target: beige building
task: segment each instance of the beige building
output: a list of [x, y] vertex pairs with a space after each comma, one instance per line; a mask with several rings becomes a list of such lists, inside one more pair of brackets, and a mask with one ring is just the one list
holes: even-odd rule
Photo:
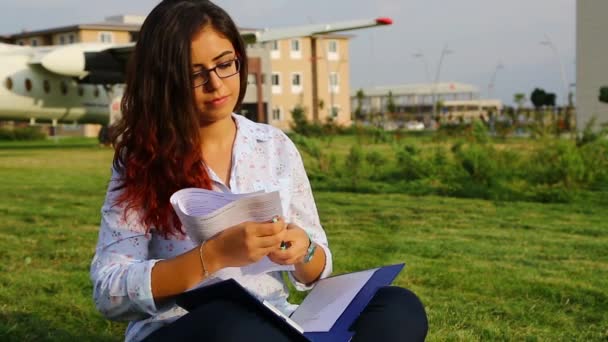
[[[380, 86], [353, 90], [350, 97], [351, 105], [354, 112], [360, 106], [360, 119], [365, 120], [380, 115], [395, 122], [396, 127], [400, 127], [411, 121], [423, 122], [428, 126], [434, 116], [434, 109], [438, 116], [455, 119], [459, 118], [470, 119], [483, 117], [487, 118], [490, 113], [499, 113], [503, 107], [502, 101], [494, 99], [480, 99], [479, 89], [474, 85], [455, 82], [441, 82], [436, 84], [410, 84], [390, 86]], [[389, 108], [392, 101], [393, 113]], [[439, 105], [434, 108], [433, 103]]]
[[111, 17], [107, 17], [105, 21], [101, 23], [75, 25], [35, 31], [27, 31], [16, 34], [10, 35], [10, 42], [19, 45], [39, 46], [56, 45], [61, 45], [86, 42], [96, 42], [122, 44], [131, 42], [136, 40], [141, 25], [145, 18], [138, 16], [115, 16]]
[[[243, 114], [256, 121], [268, 123], [285, 130], [290, 130], [292, 120], [291, 111], [297, 107], [302, 107], [310, 121], [326, 122], [330, 118], [340, 125], [349, 125], [351, 121], [350, 103], [348, 42], [351, 36], [345, 35], [331, 34], [261, 43], [248, 46], [249, 66], [248, 90], [243, 105]], [[115, 16], [106, 18], [102, 23], [76, 25], [15, 34], [5, 38], [10, 43], [21, 45], [41, 46], [91, 42], [99, 42], [120, 44], [136, 41], [140, 27], [145, 18], [137, 16]], [[255, 29], [241, 29], [245, 32]]]
[[267, 76], [271, 86], [272, 99], [269, 122], [276, 126], [287, 130], [292, 120], [291, 113], [293, 109], [299, 106], [304, 109], [306, 115], [309, 120], [324, 123], [330, 118], [335, 122], [341, 125], [350, 125], [351, 121], [350, 104], [350, 91], [348, 43], [350, 36], [342, 35], [323, 35], [312, 38], [308, 37], [277, 41], [268, 44], [270, 48], [271, 72]]
[[608, 85], [608, 44], [604, 36], [608, 30], [608, 22], [605, 17], [608, 12], [608, 0], [577, 0], [576, 28], [577, 40], [576, 44], [577, 54], [576, 63], [577, 61], [576, 72], [577, 77], [576, 86], [577, 126], [579, 130], [583, 129], [589, 120], [595, 116], [598, 124], [608, 124], [608, 104], [602, 103], [598, 100], [600, 88]]

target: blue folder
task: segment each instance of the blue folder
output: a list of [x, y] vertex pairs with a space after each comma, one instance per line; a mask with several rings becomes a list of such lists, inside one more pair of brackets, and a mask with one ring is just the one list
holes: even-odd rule
[[402, 263], [378, 268], [350, 303], [328, 332], [307, 332], [303, 334], [286, 322], [284, 318], [274, 313], [234, 279], [230, 279], [180, 294], [176, 298], [176, 303], [185, 309], [190, 311], [201, 305], [218, 298], [235, 300], [244, 305], [248, 305], [255, 308], [271, 322], [288, 334], [293, 341], [332, 342], [349, 341], [355, 333], [350, 330], [353, 324], [376, 293], [379, 288], [390, 285], [405, 265]]

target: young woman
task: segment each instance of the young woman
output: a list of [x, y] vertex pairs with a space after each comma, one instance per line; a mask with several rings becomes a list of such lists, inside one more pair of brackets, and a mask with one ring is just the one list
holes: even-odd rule
[[[247, 54], [238, 30], [226, 12], [209, 1], [185, 0], [164, 0], [151, 12], [142, 27], [129, 70], [122, 105], [123, 116], [116, 129], [113, 141], [116, 148], [110, 183], [104, 204], [98, 244], [91, 268], [95, 303], [100, 312], [111, 319], [130, 321], [126, 334], [126, 341], [194, 340], [199, 341], [288, 341], [282, 332], [263, 319], [252, 309], [233, 301], [217, 299], [188, 313], [170, 299], [225, 269], [247, 266], [267, 256], [274, 262], [295, 267], [288, 277], [299, 290], [309, 289], [319, 279], [327, 277], [332, 272], [332, 260], [325, 233], [321, 226], [309, 183], [298, 151], [284, 133], [270, 126], [256, 123], [234, 113], [244, 98], [247, 79]], [[278, 190], [289, 205], [284, 217], [272, 222], [247, 222], [231, 227], [199, 245], [188, 239], [168, 200], [174, 192], [187, 187], [200, 187], [223, 192], [242, 193]], [[420, 301], [408, 290], [389, 287], [379, 291], [355, 325], [355, 341], [424, 340], [427, 328], [426, 316]], [[251, 277], [234, 277], [258, 298], [269, 301], [288, 315], [297, 307], [287, 302], [288, 290], [280, 272], [272, 272]], [[289, 248], [281, 249], [281, 242], [286, 242]]]

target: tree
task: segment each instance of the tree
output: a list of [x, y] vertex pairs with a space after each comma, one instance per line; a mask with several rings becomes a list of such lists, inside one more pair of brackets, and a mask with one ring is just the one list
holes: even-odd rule
[[603, 86], [600, 88], [599, 101], [604, 103], [608, 103], [608, 86]]
[[546, 101], [546, 93], [543, 89], [535, 88], [531, 94], [530, 99], [534, 106], [535, 107], [536, 117], [535, 119], [537, 124], [539, 134], [544, 134], [544, 128], [545, 124], [544, 115], [541, 110], [544, 105], [545, 105]]
[[526, 100], [526, 95], [523, 93], [518, 93], [514, 94], [514, 101], [517, 105], [518, 112], [523, 107], [527, 99]]
[[533, 92], [531, 94], [530, 99], [537, 111], [541, 109], [545, 104], [546, 103], [545, 96], [546, 98], [546, 93], [543, 89], [537, 88], [535, 88]]
[[544, 105], [548, 107], [555, 107], [556, 103], [556, 94], [554, 93], [546, 93], [545, 96], [544, 101]]
[[355, 119], [360, 120], [364, 119], [365, 115], [364, 115], [362, 107], [363, 107], [363, 103], [365, 96], [363, 89], [359, 89], [356, 94], [357, 104], [355, 111]]
[[395, 105], [392, 91], [389, 91], [387, 99], [387, 103], [386, 108], [387, 112], [392, 114], [396, 112], [396, 105]]

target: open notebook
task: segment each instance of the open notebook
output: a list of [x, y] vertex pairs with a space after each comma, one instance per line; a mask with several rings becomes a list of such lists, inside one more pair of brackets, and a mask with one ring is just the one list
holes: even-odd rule
[[191, 290], [177, 296], [176, 303], [187, 310], [191, 310], [216, 298], [222, 298], [236, 300], [240, 303], [257, 308], [259, 313], [285, 331], [295, 341], [333, 342], [348, 341], [352, 338], [353, 332], [349, 329], [380, 287], [390, 285], [403, 268], [405, 264], [397, 264], [373, 269], [339, 275], [320, 280], [308, 294], [295, 312], [289, 318], [268, 303], [259, 300], [235, 280], [229, 279]]

